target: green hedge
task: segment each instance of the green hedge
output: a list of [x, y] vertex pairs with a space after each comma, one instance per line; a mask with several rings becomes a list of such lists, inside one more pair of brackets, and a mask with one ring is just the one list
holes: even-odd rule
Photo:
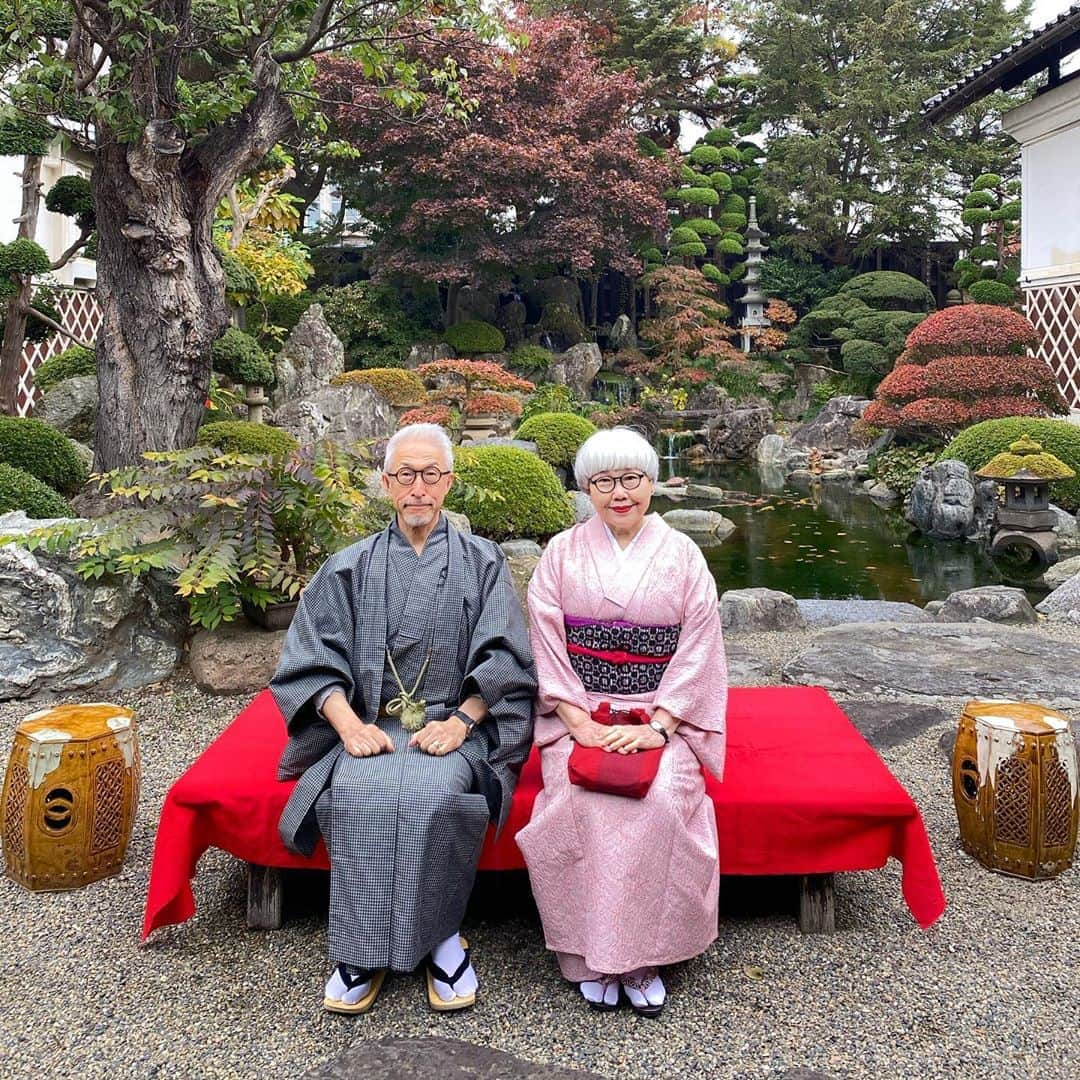
[[87, 469], [69, 440], [61, 432], [40, 420], [32, 418], [0, 417], [0, 461], [21, 469], [63, 495], [73, 495], [84, 485], [87, 479]]
[[[553, 469], [534, 454], [516, 447], [496, 446], [492, 447], [462, 447], [455, 452], [455, 468], [460, 484], [451, 489], [446, 501], [447, 508], [467, 514], [474, 532], [497, 541], [513, 538], [545, 539], [570, 526], [575, 521], [572, 503]], [[469, 497], [468, 486], [501, 495], [502, 499]]]
[[464, 320], [448, 328], [443, 335], [443, 340], [458, 353], [463, 355], [501, 352], [505, 347], [505, 338], [501, 331], [492, 324], [479, 320]]
[[97, 375], [95, 351], [80, 345], [72, 345], [61, 353], [44, 360], [34, 373], [34, 384], [39, 390], [46, 391], [61, 382], [72, 377]]
[[54, 518], [74, 516], [72, 508], [65, 499], [52, 488], [24, 470], [4, 462], [0, 462], [0, 513], [22, 510], [31, 518]]
[[598, 429], [588, 419], [565, 412], [546, 412], [532, 415], [520, 425], [516, 434], [517, 438], [536, 442], [540, 459], [555, 467], [567, 467], [571, 465], [578, 450], [584, 441]]
[[979, 469], [997, 454], [1008, 450], [1010, 444], [1026, 434], [1041, 444], [1045, 450], [1055, 455], [1076, 472], [1077, 476], [1070, 480], [1054, 482], [1051, 486], [1051, 501], [1070, 512], [1080, 509], [1080, 426], [1059, 420], [1012, 417], [980, 422], [961, 431], [938, 456], [938, 460], [951, 459], [961, 460], [973, 470]]
[[203, 426], [198, 430], [196, 441], [197, 445], [214, 446], [227, 453], [284, 455], [299, 446], [296, 439], [286, 431], [260, 423], [238, 420], [214, 422]]

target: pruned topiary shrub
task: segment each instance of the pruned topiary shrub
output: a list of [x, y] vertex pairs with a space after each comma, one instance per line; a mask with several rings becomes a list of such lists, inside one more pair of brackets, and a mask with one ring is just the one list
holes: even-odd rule
[[[447, 508], [467, 514], [474, 532], [497, 541], [513, 538], [545, 539], [566, 528], [574, 522], [573, 505], [552, 467], [533, 454], [514, 446], [459, 447], [455, 452], [455, 469], [460, 483], [451, 489], [446, 501]], [[501, 497], [492, 499], [491, 492]]]
[[68, 438], [59, 431], [39, 419], [29, 418], [0, 417], [0, 461], [24, 470], [61, 494], [69, 496], [77, 492], [87, 481], [87, 469]]
[[0, 513], [22, 510], [31, 518], [56, 518], [73, 516], [73, 509], [58, 492], [26, 471], [5, 462], [0, 462]]
[[935, 306], [933, 295], [927, 286], [912, 276], [896, 271], [874, 271], [853, 277], [841, 287], [840, 294], [859, 299], [872, 308], [878, 310], [918, 312], [926, 313], [932, 311]]
[[1051, 490], [1053, 503], [1071, 512], [1080, 509], [1080, 427], [1062, 420], [1010, 417], [977, 423], [959, 432], [938, 456], [938, 460], [955, 459], [962, 461], [974, 471], [983, 467], [997, 454], [1007, 451], [1011, 443], [1027, 435], [1041, 444], [1044, 450], [1054, 455], [1076, 472], [1077, 476], [1068, 480], [1055, 481]]
[[383, 396], [394, 406], [418, 405], [426, 400], [426, 391], [422, 380], [411, 370], [400, 368], [373, 368], [343, 372], [330, 379], [333, 386], [368, 385]]
[[464, 355], [480, 354], [501, 352], [505, 347], [505, 337], [496, 326], [481, 320], [464, 320], [446, 329], [442, 339], [459, 354]]
[[597, 430], [594, 424], [582, 417], [566, 412], [545, 412], [532, 415], [520, 425], [516, 433], [516, 438], [535, 442], [540, 458], [554, 467], [566, 468], [571, 465], [578, 450], [584, 441]]
[[879, 384], [876, 400], [867, 408], [862, 420], [875, 427], [890, 427], [908, 436], [929, 435], [945, 439], [965, 425], [983, 420], [1017, 416], [1045, 416], [1068, 411], [1053, 373], [1043, 360], [1025, 353], [1040, 342], [1034, 326], [1020, 314], [1003, 307], [986, 305], [962, 305], [934, 313], [912, 330], [893, 370]]
[[94, 350], [78, 345], [72, 345], [62, 352], [43, 361], [34, 374], [34, 384], [40, 391], [46, 391], [66, 379], [82, 376], [97, 376], [96, 359]]
[[251, 335], [235, 327], [229, 327], [211, 346], [212, 363], [214, 370], [236, 382], [267, 386], [273, 385], [275, 379], [273, 367], [257, 340]]
[[297, 448], [299, 443], [292, 435], [282, 429], [242, 420], [212, 422], [203, 426], [197, 432], [196, 445], [218, 447], [223, 453], [238, 454], [269, 454], [281, 456]]

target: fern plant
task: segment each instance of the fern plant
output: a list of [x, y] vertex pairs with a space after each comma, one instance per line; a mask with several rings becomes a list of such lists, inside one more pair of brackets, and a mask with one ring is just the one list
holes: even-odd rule
[[176, 592], [187, 601], [192, 624], [211, 629], [240, 615], [242, 601], [264, 609], [267, 604], [293, 600], [328, 555], [382, 526], [374, 510], [353, 480], [364, 460], [326, 441], [298, 449], [285, 456], [222, 453], [214, 447], [198, 446], [179, 451], [146, 453], [143, 462], [93, 478], [120, 507], [103, 517], [43, 528], [17, 539], [23, 547], [68, 551], [77, 560], [76, 569], [87, 580], [120, 573], [138, 576], [156, 569], [171, 574]]

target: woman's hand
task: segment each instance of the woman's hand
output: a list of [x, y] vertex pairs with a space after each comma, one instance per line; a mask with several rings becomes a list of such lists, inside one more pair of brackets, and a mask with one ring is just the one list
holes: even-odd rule
[[434, 756], [443, 756], [456, 750], [464, 743], [468, 733], [465, 723], [458, 717], [452, 716], [446, 720], [429, 722], [411, 737], [409, 745]]
[[647, 725], [615, 725], [607, 728], [601, 745], [606, 750], [626, 754], [644, 750], [661, 748], [666, 745], [662, 735]]
[[603, 746], [607, 734], [611, 729], [594, 721], [590, 718], [582, 722], [571, 731], [572, 737], [580, 746], [593, 748]]

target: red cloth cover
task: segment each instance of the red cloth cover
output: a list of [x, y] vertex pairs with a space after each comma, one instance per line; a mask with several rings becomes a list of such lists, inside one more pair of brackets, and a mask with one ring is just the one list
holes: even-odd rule
[[[731, 688], [728, 701], [727, 759], [723, 784], [706, 774], [706, 790], [716, 807], [722, 875], [816, 874], [880, 868], [892, 856], [903, 864], [902, 889], [906, 903], [921, 927], [930, 927], [944, 911], [945, 900], [924, 825], [914, 802], [824, 689], [813, 687]], [[201, 854], [212, 845], [248, 862], [278, 867], [329, 868], [325, 847], [320, 843], [310, 859], [289, 851], [278, 837], [278, 819], [295, 783], [275, 780], [277, 763], [286, 741], [284, 722], [269, 691], [262, 691], [172, 786], [163, 805], [152, 864], [143, 929], [144, 938], [157, 927], [186, 921], [196, 909], [190, 882]], [[484, 870], [522, 869], [525, 865], [513, 837], [528, 821], [541, 783], [540, 759], [535, 748], [522, 772], [506, 826], [497, 839], [490, 832], [479, 865]]]
[[[644, 798], [657, 774], [663, 748], [645, 750], [630, 754], [622, 754], [599, 747], [586, 747], [576, 743], [571, 752], [568, 763], [568, 776], [572, 784], [597, 792], [638, 799]], [[592, 714], [592, 720], [605, 726], [622, 725], [643, 725], [649, 722], [649, 716], [641, 709], [612, 712], [610, 702], [603, 702]]]

